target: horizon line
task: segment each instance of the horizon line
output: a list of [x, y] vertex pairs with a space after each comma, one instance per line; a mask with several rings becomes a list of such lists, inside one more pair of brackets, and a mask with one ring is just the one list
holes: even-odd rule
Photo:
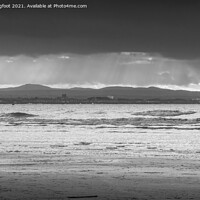
[[183, 86], [165, 85], [154, 85], [140, 86], [132, 85], [114, 84], [110, 85], [102, 84], [81, 84], [83, 85], [77, 84], [49, 84], [31, 83], [26, 83], [24, 84], [0, 84], [0, 89], [5, 89], [21, 87], [27, 85], [35, 85], [41, 86], [48, 87], [52, 89], [72, 89], [76, 88], [87, 89], [100, 89], [112, 87], [138, 88], [156, 88], [161, 89], [172, 90], [176, 91], [179, 90], [195, 92], [200, 92], [200, 86], [199, 89], [188, 87], [190, 86]]

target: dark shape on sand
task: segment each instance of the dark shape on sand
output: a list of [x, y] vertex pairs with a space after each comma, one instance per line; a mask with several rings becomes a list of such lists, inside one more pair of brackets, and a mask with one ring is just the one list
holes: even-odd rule
[[97, 195], [94, 195], [90, 196], [70, 196], [67, 198], [94, 198], [99, 197]]

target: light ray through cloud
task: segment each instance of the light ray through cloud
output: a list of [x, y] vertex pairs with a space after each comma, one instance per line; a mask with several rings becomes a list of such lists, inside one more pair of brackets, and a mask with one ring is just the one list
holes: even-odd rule
[[79, 86], [80, 87], [91, 87], [95, 88], [113, 85], [130, 86], [136, 87], [141, 86], [145, 87], [150, 86], [154, 86], [174, 88], [182, 88], [192, 90], [200, 90], [200, 70], [199, 68], [200, 60], [180, 60], [167, 58], [157, 55], [141, 52], [120, 52], [118, 53], [107, 53], [83, 55], [66, 53], [67, 54], [53, 55], [45, 55], [38, 57], [33, 57], [24, 55], [20, 55], [13, 57], [4, 56], [0, 57], [0, 83], [1, 87], [5, 85], [17, 85], [29, 83], [34, 83], [48, 85], [52, 86], [67, 87]]

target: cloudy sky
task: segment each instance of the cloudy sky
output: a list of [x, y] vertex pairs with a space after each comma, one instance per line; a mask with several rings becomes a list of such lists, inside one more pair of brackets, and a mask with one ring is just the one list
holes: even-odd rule
[[[87, 0], [49, 0], [47, 4], [84, 4], [88, 7], [84, 9], [0, 9], [0, 87], [30, 83], [50, 85], [57, 87], [71, 87], [75, 86], [92, 87], [103, 87], [109, 85], [150, 86], [156, 86], [170, 88], [182, 88], [187, 89], [200, 90], [200, 1], [196, 0], [178, 0], [174, 1], [168, 0]], [[29, 4], [42, 3], [42, 1], [30, 0]], [[5, 0], [0, 3], [8, 4], [9, 0]], [[27, 1], [16, 1], [22, 3], [26, 6]], [[48, 1], [43, 1], [46, 5]]]

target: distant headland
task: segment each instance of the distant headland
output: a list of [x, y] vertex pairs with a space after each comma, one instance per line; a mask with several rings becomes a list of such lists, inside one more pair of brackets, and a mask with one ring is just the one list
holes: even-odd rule
[[154, 103], [164, 103], [168, 104], [175, 103], [182, 103], [180, 104], [189, 103], [200, 103], [200, 92], [196, 91], [177, 90], [163, 89], [155, 87], [147, 87], [149, 88], [139, 87], [135, 88], [131, 87], [119, 87], [121, 86], [105, 87], [100, 89], [84, 88], [58, 89], [36, 84], [28, 84], [17, 87], [4, 88], [0, 89], [0, 104], [18, 104], [33, 103], [37, 104], [41, 103], [48, 104], [62, 104], [83, 103], [87, 104], [96, 103], [125, 104]]

